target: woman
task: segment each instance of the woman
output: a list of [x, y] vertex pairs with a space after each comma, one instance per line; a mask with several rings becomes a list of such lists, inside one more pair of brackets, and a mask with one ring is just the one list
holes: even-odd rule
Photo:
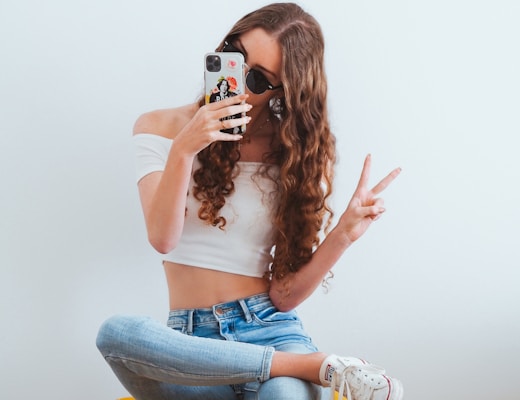
[[[349, 392], [348, 399], [402, 399], [402, 386], [399, 381], [384, 375], [382, 370], [357, 358], [322, 354], [316, 350], [293, 309], [305, 300], [325, 278], [339, 257], [384, 211], [382, 200], [374, 198], [400, 173], [397, 168], [371, 190], [367, 188], [371, 157], [366, 159], [356, 192], [337, 224], [320, 244], [318, 234], [333, 215], [327, 204], [332, 185], [335, 141], [328, 124], [326, 98], [327, 90], [323, 64], [324, 44], [321, 30], [316, 20], [295, 4], [281, 3], [266, 6], [245, 16], [236, 23], [217, 50], [242, 52], [247, 60], [246, 93], [204, 106], [203, 101], [178, 108], [151, 112], [140, 117], [135, 125], [138, 167], [138, 186], [150, 243], [162, 255], [169, 291], [170, 313], [167, 327], [146, 318], [119, 316], [111, 318], [101, 327], [97, 343], [101, 352], [128, 391], [138, 399], [320, 399], [322, 387], [332, 387]], [[246, 136], [228, 134], [220, 131], [247, 124]], [[247, 117], [233, 119], [228, 117], [247, 111]]]

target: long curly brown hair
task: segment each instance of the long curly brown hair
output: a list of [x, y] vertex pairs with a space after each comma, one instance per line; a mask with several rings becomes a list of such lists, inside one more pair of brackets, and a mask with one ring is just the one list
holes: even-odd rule
[[[278, 202], [273, 214], [273, 222], [276, 233], [274, 240], [273, 262], [266, 277], [280, 279], [298, 271], [312, 256], [314, 250], [320, 241], [319, 233], [323, 227], [328, 228], [333, 214], [327, 202], [332, 191], [333, 169], [335, 162], [335, 138], [330, 130], [327, 108], [327, 83], [324, 68], [324, 43], [322, 31], [316, 20], [294, 3], [274, 3], [247, 14], [235, 24], [225, 38], [229, 40], [255, 28], [261, 28], [278, 40], [282, 49], [282, 66], [281, 79], [283, 87], [283, 97], [274, 102], [276, 107], [271, 106], [272, 119], [280, 121], [275, 148], [265, 156], [265, 161], [279, 166], [279, 177], [276, 182], [278, 191]], [[224, 228], [226, 221], [219, 213], [227, 198], [234, 190], [233, 178], [237, 170], [235, 166], [240, 157], [239, 146], [233, 142], [215, 142], [197, 155], [202, 166], [194, 173], [195, 186], [194, 195], [201, 203], [198, 216], [212, 225]], [[216, 51], [222, 50], [224, 44], [223, 40]], [[201, 99], [198, 104], [203, 105], [205, 99]]]

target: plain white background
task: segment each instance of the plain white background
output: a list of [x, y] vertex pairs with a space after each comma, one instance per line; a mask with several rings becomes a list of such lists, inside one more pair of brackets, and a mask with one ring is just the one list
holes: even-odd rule
[[[329, 84], [331, 123], [338, 140], [337, 188], [333, 202], [339, 215], [354, 189], [366, 153], [373, 153], [373, 183], [398, 165], [404, 172], [384, 194], [388, 211], [340, 260], [328, 295], [320, 289], [299, 309], [308, 330], [323, 351], [362, 356], [382, 366], [405, 383], [406, 399], [519, 400], [518, 361], [520, 355], [519, 242], [520, 164], [519, 159], [520, 59], [518, 50], [520, 6], [515, 0], [358, 1], [332, 2], [310, 0], [299, 2], [320, 21], [326, 38], [326, 62]], [[97, 352], [95, 338], [99, 326], [106, 317], [119, 312], [146, 314], [165, 321], [167, 314], [166, 289], [159, 257], [148, 247], [134, 179], [133, 155], [130, 139], [133, 122], [141, 112], [192, 102], [202, 89], [202, 55], [215, 47], [237, 18], [267, 1], [180, 2], [155, 0], [83, 1], [2, 0], [0, 7], [0, 270], [0, 377], [2, 397], [12, 400], [35, 398], [48, 399], [111, 400], [126, 393]]]

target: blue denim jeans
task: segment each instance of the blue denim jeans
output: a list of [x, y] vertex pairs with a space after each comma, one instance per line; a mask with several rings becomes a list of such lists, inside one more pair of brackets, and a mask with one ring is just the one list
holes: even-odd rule
[[211, 308], [178, 310], [170, 311], [167, 326], [146, 317], [116, 316], [106, 321], [100, 329], [97, 340], [97, 346], [123, 385], [137, 400], [175, 400], [179, 399], [246, 400], [262, 399], [269, 400], [314, 400], [326, 395], [326, 389], [299, 379], [288, 377], [269, 378], [272, 357], [275, 350], [299, 353], [308, 353], [317, 351], [295, 311], [281, 312], [274, 307], [266, 293], [240, 300], [216, 305]]

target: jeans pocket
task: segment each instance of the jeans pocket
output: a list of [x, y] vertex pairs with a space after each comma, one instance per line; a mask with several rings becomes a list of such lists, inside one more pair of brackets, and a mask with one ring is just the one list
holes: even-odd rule
[[287, 312], [283, 312], [279, 311], [276, 307], [272, 306], [264, 309], [258, 312], [253, 313], [253, 320], [257, 323], [264, 326], [270, 326], [278, 324], [282, 324], [285, 325], [290, 324], [301, 325], [301, 321], [295, 310]]

